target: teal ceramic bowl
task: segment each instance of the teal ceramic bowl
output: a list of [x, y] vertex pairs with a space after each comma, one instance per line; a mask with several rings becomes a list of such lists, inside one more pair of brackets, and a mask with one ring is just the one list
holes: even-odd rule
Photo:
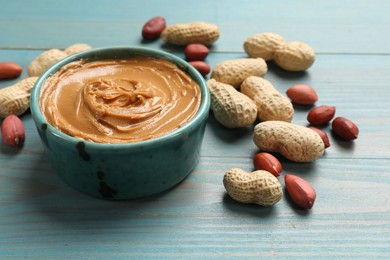
[[[111, 47], [90, 50], [78, 53], [68, 57], [53, 65], [39, 77], [31, 93], [31, 112], [47, 157], [52, 166], [63, 181], [80, 192], [99, 198], [117, 200], [135, 199], [157, 194], [173, 187], [187, 177], [196, 166], [200, 157], [200, 150], [203, 138], [210, 105], [210, 95], [204, 78], [190, 65], [182, 59], [166, 52], [147, 48], [135, 47]], [[91, 61], [105, 59], [139, 57], [137, 56], [147, 56], [169, 60], [191, 76], [199, 85], [201, 89], [201, 104], [196, 114], [190, 121], [180, 128], [170, 133], [160, 137], [144, 141], [121, 144], [110, 144], [89, 142], [66, 135], [49, 124], [40, 110], [39, 103], [42, 85], [50, 76], [66, 64], [83, 59]]]

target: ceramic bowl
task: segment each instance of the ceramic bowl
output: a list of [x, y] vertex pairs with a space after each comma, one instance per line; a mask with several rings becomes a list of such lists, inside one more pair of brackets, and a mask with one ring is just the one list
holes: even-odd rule
[[[163, 51], [139, 47], [112, 47], [89, 50], [77, 53], [66, 58], [53, 65], [39, 77], [31, 93], [31, 112], [48, 160], [61, 179], [76, 190], [95, 197], [116, 200], [122, 200], [140, 198], [160, 193], [175, 186], [191, 173], [198, 163], [200, 156], [200, 152], [210, 105], [210, 95], [204, 78], [190, 65], [182, 59], [172, 54]], [[49, 124], [40, 110], [39, 103], [42, 85], [51, 75], [67, 64], [81, 59], [90, 60], [137, 57], [138, 56], [147, 56], [169, 60], [191, 76], [199, 85], [201, 89], [201, 104], [196, 114], [190, 121], [180, 128], [170, 133], [160, 137], [144, 141], [121, 144], [115, 144], [97, 143], [86, 141], [69, 136], [58, 130]]]

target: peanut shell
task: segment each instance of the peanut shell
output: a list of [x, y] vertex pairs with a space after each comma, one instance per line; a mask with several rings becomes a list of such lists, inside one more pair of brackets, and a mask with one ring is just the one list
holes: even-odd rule
[[246, 203], [254, 203], [263, 206], [270, 206], [276, 204], [282, 198], [283, 194], [282, 188], [280, 183], [276, 177], [270, 173], [266, 171], [260, 170], [249, 173], [243, 170], [237, 168], [233, 168], [226, 172], [225, 172], [223, 180], [224, 187], [231, 198], [239, 202]]
[[4, 118], [12, 114], [19, 116], [25, 112], [29, 109], [30, 101], [30, 97], [31, 91], [38, 77], [31, 77], [21, 80], [13, 85], [0, 89], [0, 117]]
[[219, 63], [214, 67], [212, 72], [211, 77], [220, 82], [225, 83], [231, 85], [236, 88], [239, 88], [240, 84], [249, 76], [261, 76], [265, 75], [268, 69], [266, 62], [261, 58], [242, 58], [240, 59], [235, 59], [223, 61]]
[[254, 101], [257, 107], [258, 114], [257, 116], [260, 121], [277, 120], [291, 122], [294, 114], [294, 109], [289, 99], [276, 90], [271, 83], [267, 80], [260, 77], [252, 76], [245, 79], [241, 86], [241, 92], [246, 95]]
[[187, 45], [193, 43], [200, 43], [206, 45], [210, 45], [216, 41], [219, 37], [219, 28], [215, 25], [210, 23], [202, 22], [195, 22], [188, 24], [173, 24], [168, 26], [162, 31], [161, 35], [161, 39], [168, 43], [178, 45]]
[[279, 47], [285, 43], [285, 39], [281, 36], [275, 33], [259, 33], [261, 34], [256, 34], [246, 39], [243, 45], [245, 51], [249, 57], [254, 58], [262, 58], [267, 61], [274, 59], [275, 52]]
[[78, 44], [74, 44], [67, 47], [64, 51], [68, 56], [82, 51], [88, 50], [92, 48], [93, 47], [88, 44], [80, 43], [76, 43]]
[[315, 53], [313, 49], [305, 43], [301, 42], [294, 41], [296, 42], [287, 42], [283, 45], [278, 48], [275, 53], [274, 59], [277, 65], [283, 69], [289, 71], [303, 71], [311, 67], [315, 60]]
[[292, 161], [299, 162], [310, 162], [317, 159], [323, 155], [325, 148], [324, 143], [319, 134], [312, 130], [306, 127], [282, 121], [265, 121], [267, 122], [262, 122], [256, 125], [254, 129], [253, 140], [257, 147], [262, 151], [277, 152]]
[[256, 119], [257, 111], [255, 103], [249, 98], [243, 94], [239, 92], [233, 87], [227, 84], [221, 83], [213, 79], [206, 81], [211, 94], [211, 108], [217, 121], [223, 125], [228, 128], [238, 128], [248, 126], [253, 124]]
[[41, 54], [30, 63], [27, 69], [30, 77], [37, 77], [39, 76], [47, 69], [52, 65], [62, 59], [66, 57], [67, 55], [65, 52], [58, 49], [51, 49], [47, 51], [46, 51]]

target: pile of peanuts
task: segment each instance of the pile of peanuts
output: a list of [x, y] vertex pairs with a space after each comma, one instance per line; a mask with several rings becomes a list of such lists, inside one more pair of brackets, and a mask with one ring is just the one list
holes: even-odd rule
[[[312, 108], [307, 115], [308, 127], [296, 125], [291, 123], [294, 113], [294, 105], [312, 106], [319, 100], [316, 92], [311, 86], [304, 84], [297, 84], [287, 89], [285, 96], [281, 93], [268, 81], [263, 78], [268, 69], [267, 62], [272, 60], [283, 70], [296, 72], [306, 70], [312, 66], [315, 60], [315, 52], [308, 44], [297, 41], [288, 42], [280, 35], [273, 33], [260, 33], [250, 37], [243, 42], [243, 49], [249, 57], [223, 61], [215, 66], [207, 83], [211, 94], [211, 109], [217, 121], [227, 128], [239, 128], [253, 125], [257, 120], [261, 122], [254, 127], [253, 141], [261, 151], [253, 157], [255, 171], [251, 173], [235, 168], [225, 172], [223, 181], [226, 191], [234, 200], [245, 203], [254, 203], [265, 206], [273, 205], [281, 199], [283, 192], [278, 178], [283, 170], [280, 161], [271, 153], [279, 153], [287, 159], [298, 162], [311, 162], [321, 157], [330, 144], [327, 134], [317, 126], [326, 126], [332, 121], [332, 131], [343, 140], [351, 141], [357, 138], [359, 131], [357, 126], [349, 119], [342, 117], [334, 118], [336, 110], [335, 106], [322, 105]], [[144, 26], [142, 32], [144, 39], [151, 40], [159, 38], [170, 44], [185, 45], [184, 51], [186, 60], [191, 64], [204, 76], [208, 75], [210, 68], [204, 61], [209, 53], [208, 46], [218, 39], [219, 31], [217, 25], [201, 22], [186, 24], [175, 24], [167, 26], [164, 18], [160, 16], [151, 19]], [[292, 174], [286, 174], [284, 179], [286, 188], [293, 202], [300, 208], [309, 209], [313, 206], [316, 196], [314, 188], [304, 179]]]

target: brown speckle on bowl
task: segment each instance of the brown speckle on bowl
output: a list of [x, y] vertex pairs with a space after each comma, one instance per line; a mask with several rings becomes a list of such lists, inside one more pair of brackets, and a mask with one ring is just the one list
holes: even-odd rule
[[42, 132], [41, 134], [41, 138], [45, 146], [47, 146], [49, 149], [49, 145], [46, 134], [47, 126], [48, 128], [47, 124], [42, 124], [41, 127]]
[[100, 171], [97, 172], [97, 177], [100, 181], [99, 182], [99, 187], [100, 185], [99, 193], [103, 196], [101, 197], [108, 198], [114, 198], [117, 193], [117, 191], [106, 184], [106, 182], [104, 182], [104, 172]]
[[76, 148], [78, 149], [80, 157], [82, 157], [83, 160], [88, 161], [90, 160], [90, 156], [85, 150], [85, 143], [82, 141], [81, 141], [77, 143]]

